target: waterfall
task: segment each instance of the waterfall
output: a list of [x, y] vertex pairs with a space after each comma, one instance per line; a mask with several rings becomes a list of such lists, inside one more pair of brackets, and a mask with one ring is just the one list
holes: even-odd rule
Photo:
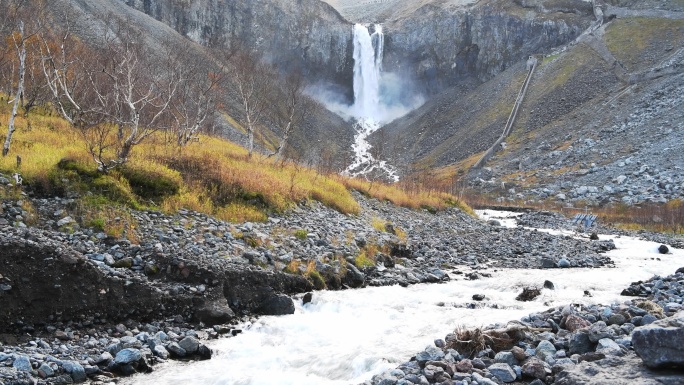
[[371, 119], [378, 122], [378, 115], [380, 104], [380, 75], [382, 64], [384, 37], [382, 31], [382, 27], [378, 25], [375, 26], [375, 32], [371, 35], [368, 29], [364, 26], [357, 23], [354, 27], [354, 108], [356, 115], [359, 119]]
[[347, 168], [346, 173], [353, 176], [367, 175], [375, 171], [380, 173], [392, 181], [398, 181], [397, 171], [384, 161], [377, 161], [371, 152], [371, 147], [366, 138], [381, 127], [383, 107], [380, 98], [382, 64], [384, 52], [384, 35], [381, 25], [375, 25], [372, 35], [367, 27], [361, 24], [356, 24], [353, 29], [354, 43], [354, 102], [352, 109], [357, 120], [355, 127], [357, 134], [352, 148], [355, 154], [355, 158], [351, 165]]

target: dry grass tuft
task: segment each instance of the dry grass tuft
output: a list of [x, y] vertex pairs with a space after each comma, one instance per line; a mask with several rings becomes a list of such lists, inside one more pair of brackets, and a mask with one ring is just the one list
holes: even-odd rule
[[498, 352], [511, 349], [516, 344], [526, 338], [528, 333], [533, 331], [538, 332], [552, 330], [544, 328], [532, 328], [517, 322], [510, 322], [506, 327], [497, 329], [484, 329], [480, 328], [470, 329], [463, 326], [457, 327], [454, 332], [447, 336], [446, 341], [446, 349], [454, 349], [466, 356], [472, 358], [479, 352], [490, 347], [494, 352]]
[[538, 296], [542, 294], [540, 289], [536, 287], [524, 287], [523, 290], [516, 298], [517, 301], [521, 301], [525, 302], [527, 301], [531, 301], [538, 297]]

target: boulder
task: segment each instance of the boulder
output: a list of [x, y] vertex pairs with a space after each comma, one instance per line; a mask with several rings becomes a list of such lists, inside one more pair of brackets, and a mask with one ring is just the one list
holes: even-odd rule
[[200, 344], [198, 339], [192, 336], [187, 336], [181, 340], [178, 344], [179, 344], [179, 346], [185, 350], [187, 354], [192, 354], [196, 353], [199, 348]]
[[635, 329], [632, 335], [632, 342], [634, 349], [643, 361], [644, 365], [650, 368], [656, 368], [673, 367], [684, 368], [684, 310], [673, 316]]
[[295, 310], [294, 304], [291, 298], [286, 295], [278, 294], [272, 296], [264, 301], [261, 305], [257, 311], [261, 314], [266, 315], [283, 315], [294, 314]]
[[142, 357], [141, 351], [137, 349], [133, 348], [127, 348], [118, 352], [115, 357], [114, 362], [118, 365], [123, 365], [132, 364], [140, 360]]
[[669, 248], [665, 245], [660, 245], [658, 249], [659, 253], [662, 254], [668, 254], [669, 252]]
[[80, 363], [73, 361], [63, 361], [62, 365], [65, 371], [70, 375], [74, 382], [78, 383], [86, 381], [87, 377], [84, 367]]
[[229, 306], [227, 301], [224, 297], [207, 303], [195, 312], [195, 317], [198, 321], [202, 322], [208, 326], [210, 326], [228, 323], [235, 318], [235, 314]]

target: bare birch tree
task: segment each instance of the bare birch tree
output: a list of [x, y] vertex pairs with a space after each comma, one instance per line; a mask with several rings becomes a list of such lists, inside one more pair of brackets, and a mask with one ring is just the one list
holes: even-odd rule
[[274, 90], [269, 93], [271, 96], [269, 110], [272, 120], [280, 132], [280, 137], [278, 146], [270, 156], [275, 156], [277, 160], [282, 159], [290, 136], [292, 132], [298, 125], [304, 121], [314, 107], [314, 101], [304, 94], [305, 80], [301, 73], [295, 73], [286, 77], [282, 84], [278, 85], [273, 84]]
[[2, 150], [2, 157], [6, 156], [9, 152], [13, 136], [16, 130], [16, 118], [18, 114], [18, 110], [24, 97], [24, 92], [27, 68], [27, 58], [30, 47], [37, 30], [37, 25], [31, 22], [34, 18], [40, 14], [41, 4], [38, 2], [32, 5], [31, 9], [28, 8], [29, 3], [21, 0], [7, 1], [0, 3], [0, 8], [5, 14], [4, 21], [9, 24], [4, 27], [8, 30], [9, 35], [7, 39], [11, 48], [12, 53], [7, 53], [7, 60], [11, 60], [10, 57], [14, 58], [16, 66], [16, 73], [13, 73], [10, 78], [16, 77], [16, 81], [10, 82], [12, 90], [12, 108], [10, 114], [7, 133]]
[[229, 59], [230, 68], [228, 69], [230, 77], [237, 91], [237, 95], [241, 105], [244, 116], [243, 122], [248, 138], [248, 153], [251, 158], [254, 149], [254, 139], [255, 131], [260, 123], [269, 102], [267, 95], [273, 79], [271, 69], [257, 59], [255, 55], [244, 49], [239, 49], [232, 54]]
[[213, 71], [206, 65], [193, 57], [193, 53], [189, 50], [178, 55], [176, 60], [181, 62], [183, 75], [181, 83], [175, 97], [172, 99], [170, 109], [171, 120], [170, 132], [176, 145], [182, 148], [195, 139], [197, 134], [212, 123], [217, 107], [217, 97], [220, 85], [223, 81], [225, 75], [219, 70]]
[[152, 52], [141, 40], [142, 33], [134, 29], [129, 21], [102, 18], [109, 30], [104, 39], [96, 48], [86, 47], [78, 42], [67, 27], [57, 43], [45, 39], [42, 45], [44, 55], [43, 70], [57, 109], [68, 122], [80, 131], [86, 143], [87, 149], [96, 163], [99, 171], [105, 173], [127, 162], [134, 147], [159, 130], [169, 127], [171, 105], [180, 85], [184, 83], [183, 73], [179, 68], [182, 64], [169, 52]]

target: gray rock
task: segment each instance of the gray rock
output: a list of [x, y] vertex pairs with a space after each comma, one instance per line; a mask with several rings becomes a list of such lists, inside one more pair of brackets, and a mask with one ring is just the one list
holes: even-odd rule
[[518, 360], [517, 360], [512, 352], [511, 352], [504, 351], [502, 352], [497, 353], [494, 359], [497, 363], [504, 363], [513, 366], [518, 364]]
[[169, 353], [166, 348], [162, 345], [156, 345], [152, 350], [152, 351], [156, 356], [165, 360], [169, 358]]
[[69, 373], [74, 382], [78, 383], [83, 382], [88, 378], [86, 374], [85, 369], [80, 363], [73, 361], [64, 361], [62, 365], [66, 373]]
[[108, 352], [103, 352], [95, 361], [96, 364], [106, 364], [110, 362], [114, 359], [112, 355]]
[[495, 363], [488, 367], [490, 373], [504, 382], [512, 382], [516, 380], [516, 374], [514, 370], [513, 370], [511, 366], [505, 363]]
[[61, 219], [57, 221], [57, 226], [60, 227], [70, 224], [75, 222], [74, 219], [69, 216], [66, 217]]
[[188, 336], [184, 338], [178, 343], [180, 347], [184, 349], [185, 350], [187, 354], [194, 354], [198, 349], [200, 344], [198, 339], [194, 337], [190, 336]]
[[542, 360], [547, 361], [554, 358], [555, 354], [557, 350], [551, 342], [545, 340], [540, 342], [536, 348], [536, 356]]
[[570, 337], [568, 353], [571, 355], [576, 354], [582, 354], [590, 352], [594, 350], [594, 344], [589, 338], [589, 334], [585, 330], [581, 330], [575, 333]]
[[114, 362], [119, 365], [123, 365], [130, 364], [137, 362], [142, 358], [142, 354], [140, 350], [133, 348], [127, 348], [118, 352], [115, 357]]
[[283, 315], [294, 314], [295, 310], [294, 303], [290, 297], [285, 295], [280, 294], [278, 295], [274, 295], [269, 298], [262, 303], [258, 310], [258, 312], [264, 315]]
[[644, 365], [650, 368], [675, 367], [684, 367], [684, 312], [680, 312], [672, 317], [661, 320], [635, 329], [632, 335], [632, 343], [635, 351], [642, 358]]
[[561, 268], [568, 268], [571, 266], [570, 261], [569, 261], [565, 258], [561, 258], [558, 263], [558, 266]]
[[185, 350], [181, 347], [180, 347], [178, 343], [174, 342], [167, 344], [166, 348], [170, 353], [178, 357], [185, 357], [187, 354]]
[[200, 308], [194, 313], [197, 320], [204, 323], [205, 325], [210, 326], [227, 323], [235, 318], [235, 314], [229, 306], [227, 300], [223, 297], [218, 300], [209, 302]]
[[419, 362], [438, 361], [444, 358], [445, 354], [442, 350], [434, 346], [428, 346], [425, 350], [421, 352], [416, 355], [416, 360]]
[[620, 346], [613, 340], [608, 338], [605, 338], [598, 341], [598, 345], [597, 346], [596, 351], [607, 355], [611, 355], [620, 354], [621, 352]]
[[33, 369], [32, 368], [29, 357], [22, 355], [18, 355], [14, 360], [13, 364], [12, 366], [18, 371], [25, 372], [29, 372]]
[[50, 377], [54, 376], [55, 372], [51, 366], [46, 363], [42, 363], [38, 370], [39, 374], [44, 378]]

